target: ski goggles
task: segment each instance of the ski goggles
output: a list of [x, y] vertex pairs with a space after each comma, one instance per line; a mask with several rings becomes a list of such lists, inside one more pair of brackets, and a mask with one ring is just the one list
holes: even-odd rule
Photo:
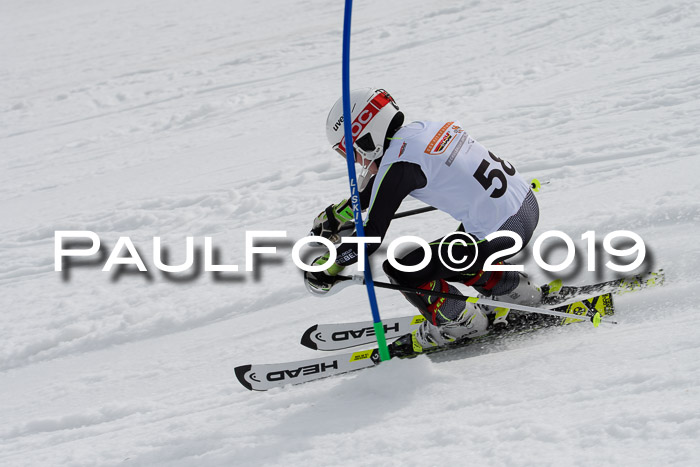
[[[368, 133], [355, 140], [354, 147], [361, 149], [364, 153], [370, 153], [375, 150], [377, 146], [374, 142], [370, 133]], [[333, 146], [333, 149], [346, 159], [346, 154], [343, 140], [339, 143]]]

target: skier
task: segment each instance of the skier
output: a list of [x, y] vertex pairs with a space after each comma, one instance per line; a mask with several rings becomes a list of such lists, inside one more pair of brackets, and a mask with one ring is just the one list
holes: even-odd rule
[[[392, 283], [425, 289], [426, 294], [404, 293], [409, 302], [415, 306], [426, 319], [418, 330], [395, 341], [390, 348], [393, 355], [406, 355], [466, 338], [477, 337], [489, 333], [490, 321], [486, 313], [494, 311], [469, 302], [430, 296], [430, 290], [462, 294], [450, 282], [460, 282], [475, 289], [484, 296], [532, 306], [541, 303], [543, 293], [522, 274], [514, 271], [484, 271], [484, 264], [494, 253], [508, 251], [497, 256], [501, 260], [512, 257], [528, 243], [539, 220], [539, 207], [531, 188], [511, 164], [493, 154], [468, 134], [457, 120], [431, 121], [415, 121], [403, 127], [404, 115], [386, 90], [367, 88], [350, 93], [353, 142], [355, 161], [359, 166], [358, 182], [362, 209], [367, 211], [364, 235], [384, 238], [393, 217], [405, 197], [409, 195], [453, 216], [460, 223], [454, 236], [464, 236], [463, 241], [449, 246], [442, 238], [430, 243], [431, 260], [417, 272], [403, 272], [385, 261], [382, 267]], [[306, 272], [304, 276], [307, 289], [316, 295], [327, 295], [339, 281], [336, 276], [347, 266], [358, 260], [358, 244], [344, 243], [337, 247], [337, 261], [324, 272]], [[335, 240], [354, 229], [352, 208], [348, 199], [327, 208], [314, 219], [313, 233]], [[334, 150], [345, 157], [344, 121], [341, 97], [332, 108], [326, 122], [327, 137]], [[425, 251], [419, 246], [398, 260], [403, 266], [422, 264]], [[511, 237], [499, 237], [490, 241], [484, 240], [487, 235], [499, 231], [512, 231], [523, 240], [520, 246]], [[367, 244], [366, 254], [371, 255], [380, 245]], [[326, 264], [327, 254], [314, 260], [313, 265]], [[474, 263], [463, 271], [465, 261]]]

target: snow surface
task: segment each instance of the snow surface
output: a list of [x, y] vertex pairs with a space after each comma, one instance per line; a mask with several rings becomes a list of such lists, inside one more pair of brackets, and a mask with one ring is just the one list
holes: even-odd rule
[[[358, 287], [320, 301], [307, 295], [290, 257], [292, 242], [306, 234], [316, 212], [348, 195], [345, 167], [325, 143], [324, 122], [328, 110], [340, 93], [341, 1], [65, 1], [28, 0], [0, 5], [0, 329], [0, 465], [24, 465], [700, 465], [700, 328], [697, 323], [700, 203], [700, 7], [694, 1], [544, 1], [492, 2], [356, 1], [354, 16], [352, 86], [385, 86], [412, 119], [458, 118], [473, 136], [528, 176], [549, 182], [538, 196], [543, 213], [537, 233], [559, 228], [578, 240], [580, 262], [585, 260], [584, 231], [633, 230], [643, 237], [651, 253], [645, 267], [664, 267], [669, 279], [665, 287], [616, 298], [618, 326], [577, 325], [434, 357], [390, 362], [379, 368], [309, 384], [253, 394], [237, 384], [234, 366], [314, 357], [316, 353], [297, 344], [301, 334], [312, 323], [371, 319], [364, 290]], [[278, 257], [265, 256], [256, 273], [165, 275], [153, 267], [152, 238], [160, 235], [174, 265], [184, 260], [185, 236], [193, 236], [201, 252], [204, 236], [212, 236], [222, 262], [245, 266], [245, 231], [285, 229], [289, 238], [276, 241]], [[52, 269], [55, 230], [97, 231], [108, 255], [120, 236], [132, 238], [151, 273], [101, 273], [105, 257], [62, 274]], [[431, 213], [394, 222], [388, 239], [410, 234], [432, 239], [451, 231], [457, 223], [444, 214]], [[413, 312], [398, 293], [379, 290], [380, 309], [385, 318]], [[599, 266], [599, 273], [586, 273], [582, 263], [564, 272], [568, 283], [587, 283], [613, 274]], [[519, 258], [539, 283], [552, 277], [536, 267], [529, 250]]]

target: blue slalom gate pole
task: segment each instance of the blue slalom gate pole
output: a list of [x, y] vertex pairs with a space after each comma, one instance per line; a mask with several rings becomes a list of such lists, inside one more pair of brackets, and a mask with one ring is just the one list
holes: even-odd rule
[[[352, 124], [350, 102], [350, 94], [349, 71], [351, 24], [352, 0], [346, 0], [345, 5], [343, 37], [342, 70], [342, 93], [344, 132], [350, 189], [350, 195], [356, 229], [357, 237], [365, 237], [359, 193], [355, 168], [355, 159], [352, 134]], [[379, 313], [374, 284], [372, 277], [368, 255], [364, 255], [365, 259], [364, 276], [371, 309], [380, 357], [382, 361], [390, 360], [383, 324]], [[358, 248], [363, 247], [359, 243]]]

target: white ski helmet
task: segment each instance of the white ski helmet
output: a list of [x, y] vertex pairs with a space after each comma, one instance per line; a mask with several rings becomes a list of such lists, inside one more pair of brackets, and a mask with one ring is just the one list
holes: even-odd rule
[[[385, 149], [385, 141], [390, 130], [394, 132], [403, 124], [403, 114], [389, 93], [382, 89], [365, 88], [351, 91], [350, 96], [353, 142], [356, 163], [362, 166], [358, 179], [359, 189], [363, 190], [377, 169], [376, 160], [383, 156]], [[346, 156], [343, 117], [342, 95], [333, 106], [327, 117], [326, 128], [327, 137], [334, 150], [344, 157]]]

